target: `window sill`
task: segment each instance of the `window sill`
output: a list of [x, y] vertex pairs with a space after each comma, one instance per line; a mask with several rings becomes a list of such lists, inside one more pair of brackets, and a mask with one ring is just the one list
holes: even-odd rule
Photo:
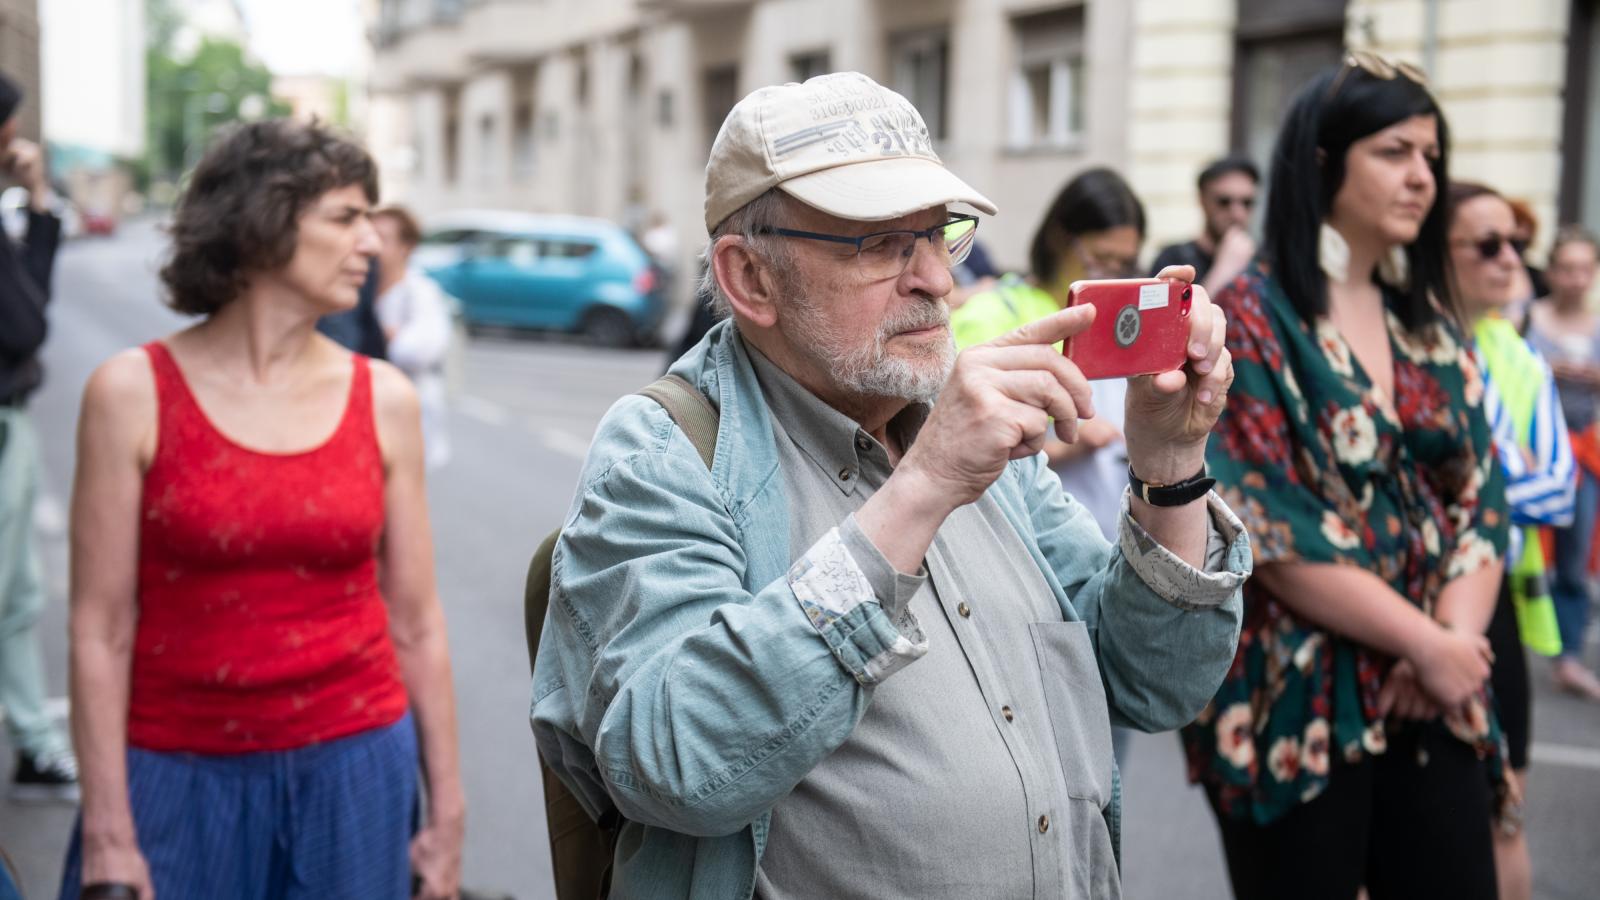
[[1087, 140], [1081, 138], [1058, 144], [1049, 144], [1045, 143], [1021, 146], [1009, 145], [1002, 147], [1001, 156], [1008, 158], [1025, 158], [1081, 155], [1087, 151]]

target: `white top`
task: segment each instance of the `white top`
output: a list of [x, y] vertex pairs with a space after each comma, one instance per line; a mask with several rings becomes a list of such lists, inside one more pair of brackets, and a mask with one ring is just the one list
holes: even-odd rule
[[[1128, 484], [1126, 444], [1119, 440], [1090, 454], [1053, 467], [1067, 493], [1088, 508], [1108, 540], [1116, 540], [1123, 493]], [[1091, 381], [1092, 400], [1096, 420], [1112, 425], [1120, 432], [1124, 431], [1127, 384], [1125, 378]]]
[[378, 297], [376, 303], [376, 315], [385, 332], [394, 335], [387, 341], [388, 360], [412, 377], [442, 370], [449, 348], [452, 327], [450, 303], [442, 289], [430, 277], [416, 269], [408, 269], [403, 278]]

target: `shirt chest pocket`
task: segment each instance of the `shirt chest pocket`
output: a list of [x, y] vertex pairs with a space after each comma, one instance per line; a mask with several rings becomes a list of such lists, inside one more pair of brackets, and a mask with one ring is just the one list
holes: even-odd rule
[[1085, 624], [1081, 622], [1043, 622], [1029, 625], [1037, 659], [1051, 727], [1069, 796], [1091, 801], [1100, 809], [1106, 808], [1112, 797], [1112, 749], [1109, 717], [1103, 685]]

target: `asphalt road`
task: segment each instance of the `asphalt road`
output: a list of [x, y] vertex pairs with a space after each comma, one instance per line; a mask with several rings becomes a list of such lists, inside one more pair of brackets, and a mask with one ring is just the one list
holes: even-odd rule
[[[430, 484], [441, 593], [450, 625], [469, 816], [465, 874], [469, 886], [508, 892], [520, 900], [553, 899], [537, 765], [527, 724], [528, 676], [521, 621], [522, 580], [529, 552], [565, 513], [592, 428], [612, 401], [652, 380], [663, 362], [659, 353], [604, 351], [527, 337], [489, 336], [472, 340], [454, 415], [455, 459]], [[41, 629], [52, 696], [65, 695], [65, 505], [73, 462], [73, 433], [79, 394], [91, 368], [113, 353], [169, 332], [183, 323], [156, 302], [155, 274], [161, 239], [151, 227], [134, 225], [114, 239], [79, 241], [62, 250], [51, 338], [46, 354], [51, 380], [33, 405], [45, 452], [47, 498], [38, 516], [52, 598]], [[1544, 667], [1536, 664], [1535, 761], [1527, 815], [1536, 868], [1536, 895], [1544, 900], [1589, 900], [1600, 895], [1600, 708], [1554, 694], [1546, 684]], [[1125, 774], [1124, 890], [1129, 898], [1221, 898], [1229, 896], [1216, 831], [1199, 793], [1185, 785], [1175, 735], [1135, 736]], [[28, 898], [54, 897], [74, 809], [10, 805], [0, 796], [0, 845], [20, 864]], [[0, 759], [12, 756], [0, 736]]]

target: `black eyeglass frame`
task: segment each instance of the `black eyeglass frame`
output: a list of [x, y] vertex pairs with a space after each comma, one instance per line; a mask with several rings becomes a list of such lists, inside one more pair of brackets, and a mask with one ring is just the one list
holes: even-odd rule
[[958, 257], [952, 255], [950, 264], [953, 268], [965, 259], [971, 248], [980, 219], [974, 214], [954, 213], [943, 223], [923, 230], [903, 229], [890, 230], [852, 237], [769, 226], [758, 227], [752, 233], [760, 235], [771, 235], [821, 241], [854, 246], [857, 259], [867, 241], [892, 235], [911, 235], [913, 239], [910, 246], [914, 249], [918, 240], [927, 239], [932, 246], [934, 236], [941, 233], [952, 225], [964, 222], [971, 222], [973, 226], [965, 251]]

